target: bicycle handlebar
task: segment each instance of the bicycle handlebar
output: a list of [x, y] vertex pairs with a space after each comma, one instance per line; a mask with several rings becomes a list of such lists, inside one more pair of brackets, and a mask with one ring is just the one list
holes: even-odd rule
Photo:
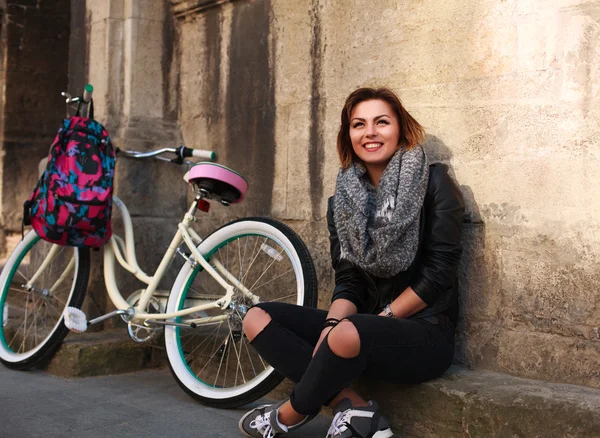
[[88, 103], [90, 102], [92, 98], [92, 94], [94, 89], [92, 85], [90, 84], [86, 84], [83, 94], [82, 99], [84, 103]]
[[157, 157], [165, 153], [172, 153], [177, 156], [174, 160], [168, 160], [178, 164], [183, 164], [185, 157], [196, 157], [215, 161], [216, 155], [214, 151], [188, 148], [184, 146], [181, 146], [177, 148], [162, 148], [157, 150], [146, 152], [141, 152], [130, 150], [122, 150], [118, 149], [117, 152], [128, 158], [142, 159], [152, 157]]
[[66, 104], [76, 104], [80, 102], [80, 101], [86, 104], [90, 103], [92, 98], [92, 94], [94, 89], [91, 84], [86, 84], [82, 96], [72, 97], [69, 93], [65, 92], [61, 92], [61, 95], [66, 98]]

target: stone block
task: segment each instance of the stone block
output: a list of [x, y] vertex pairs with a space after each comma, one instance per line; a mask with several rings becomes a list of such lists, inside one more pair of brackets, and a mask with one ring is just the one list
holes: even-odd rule
[[585, 340], [571, 337], [521, 330], [503, 330], [499, 335], [498, 360], [498, 370], [521, 376], [549, 381], [589, 386], [595, 388], [600, 388], [600, 371], [598, 367], [600, 360], [600, 340]]
[[[117, 27], [122, 27], [122, 21], [119, 20], [111, 22], [108, 20], [100, 20], [90, 23], [87, 35], [88, 46], [87, 51], [87, 77], [83, 79], [84, 83], [91, 83], [94, 87], [94, 95], [95, 117], [106, 124], [108, 129], [111, 129], [111, 124], [106, 123], [106, 119], [108, 115], [109, 101], [112, 99], [111, 94], [117, 94], [118, 89], [116, 84], [111, 84], [110, 80], [113, 76], [109, 74], [111, 67], [106, 55], [112, 51], [122, 54], [122, 50], [120, 45], [110, 44], [111, 40], [110, 35]], [[92, 2], [90, 3], [106, 4], [111, 2]], [[73, 89], [72, 93], [78, 92]]]
[[[118, 161], [115, 173], [115, 181], [116, 193], [126, 205], [131, 216], [164, 217], [173, 218], [173, 222], [182, 218], [187, 210], [187, 185], [183, 180], [183, 176], [186, 170], [184, 166], [179, 166], [153, 159], [134, 160], [123, 159]], [[142, 151], [144, 149], [131, 147], [131, 149]], [[160, 206], [154, 202], [159, 199], [161, 200]]]
[[[520, 239], [524, 246], [517, 250], [504, 250], [503, 272], [505, 289], [505, 316], [507, 323], [524, 324], [531, 327], [551, 329], [561, 335], [589, 337], [583, 327], [596, 327], [600, 325], [599, 310], [596, 294], [600, 279], [594, 267], [597, 263], [592, 260], [600, 257], [596, 254], [588, 254], [588, 260], [584, 259], [584, 250], [574, 241], [567, 247], [568, 243], [556, 241], [550, 236], [539, 236], [538, 239]], [[546, 326], [550, 321], [554, 321], [550, 326]]]
[[124, 0], [110, 0], [106, 1], [98, 1], [86, 2], [87, 13], [90, 17], [90, 21], [92, 24], [100, 21], [104, 21], [108, 19], [123, 19], [125, 3], [131, 3]]
[[125, 64], [124, 76], [126, 84], [123, 97], [126, 114], [132, 117], [146, 117], [159, 119], [163, 116], [164, 96], [163, 84], [165, 80], [162, 62], [164, 34], [164, 20], [159, 21], [136, 18], [127, 18], [124, 23], [124, 30], [128, 43], [124, 45], [124, 56], [131, 61]]
[[141, 369], [159, 365], [164, 363], [163, 353], [158, 350], [151, 345], [136, 343], [129, 338], [125, 330], [116, 331], [112, 330], [79, 335], [71, 334], [67, 337], [55, 356], [45, 370], [54, 375], [65, 377], [82, 377], [124, 373], [137, 371]]
[[278, 1], [271, 4], [273, 18], [274, 60], [277, 66], [277, 80], [275, 86], [276, 98], [278, 107], [285, 107], [303, 102], [308, 102], [313, 92], [320, 91], [313, 88], [314, 74], [320, 74], [320, 71], [313, 73], [318, 53], [313, 53], [315, 48], [315, 32], [320, 32], [316, 22], [319, 12], [310, 10], [311, 2], [307, 1], [288, 2], [284, 1]]
[[133, 18], [163, 22], [166, 12], [167, 2], [157, 2], [153, 0], [133, 0], [125, 3], [124, 14], [126, 18]]
[[[296, 220], [308, 220], [312, 218], [311, 185], [319, 184], [320, 177], [313, 181], [309, 167], [310, 155], [309, 137], [310, 133], [308, 127], [301, 121], [308, 118], [310, 109], [308, 101], [289, 106], [278, 106], [277, 118], [278, 122], [275, 135], [276, 147], [276, 162], [273, 186], [273, 204], [272, 213], [277, 217]], [[311, 184], [306, 183], [312, 180]]]
[[[504, 160], [498, 161], [486, 160], [475, 163], [455, 163], [454, 167], [459, 183], [471, 188], [484, 221], [507, 226], [522, 225], [526, 230], [538, 227], [546, 232], [558, 230], [557, 225], [567, 230], [572, 226], [579, 229], [581, 224], [596, 225], [591, 214], [600, 209], [600, 203], [590, 194], [600, 181], [596, 176], [588, 173], [587, 169], [594, 165], [595, 160], [587, 160], [578, 158], [556, 157], [556, 161], [523, 159], [514, 161]], [[569, 179], [569, 185], [560, 182]]]
[[490, 323], [498, 322], [502, 304], [500, 252], [501, 252], [501, 239], [497, 236], [482, 223], [468, 223], [463, 225], [463, 235], [462, 239], [463, 251], [459, 272], [460, 297], [461, 309], [464, 319], [469, 321], [478, 320], [484, 320]]

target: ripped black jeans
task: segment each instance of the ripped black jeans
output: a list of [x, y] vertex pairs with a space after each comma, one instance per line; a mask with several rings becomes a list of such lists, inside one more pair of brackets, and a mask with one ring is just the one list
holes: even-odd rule
[[420, 319], [397, 319], [368, 314], [356, 314], [346, 317], [358, 330], [360, 341], [360, 351], [357, 357], [343, 358], [333, 354], [325, 338], [313, 358], [313, 350], [320, 336], [327, 313], [323, 310], [276, 302], [265, 302], [256, 306], [268, 313], [272, 320], [253, 340], [252, 344], [266, 361], [280, 373], [297, 384], [290, 397], [292, 407], [300, 414], [308, 415], [317, 412], [322, 406], [327, 404], [343, 389], [349, 386], [358, 375], [365, 374], [388, 382], [415, 384], [432, 379], [442, 374], [451, 364], [454, 353], [454, 328], [445, 318], [424, 320]]

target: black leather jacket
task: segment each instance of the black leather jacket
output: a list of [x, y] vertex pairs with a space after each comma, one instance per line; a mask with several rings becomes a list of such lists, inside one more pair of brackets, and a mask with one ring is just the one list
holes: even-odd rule
[[330, 236], [330, 249], [335, 276], [335, 287], [332, 297], [332, 301], [342, 298], [348, 299], [356, 305], [359, 313], [378, 313], [410, 285], [416, 293], [428, 306], [410, 318], [426, 318], [440, 313], [449, 317], [452, 322], [456, 322], [458, 307], [457, 271], [462, 251], [461, 240], [464, 204], [461, 192], [453, 179], [449, 176], [447, 166], [440, 163], [431, 164], [427, 190], [421, 212], [419, 246], [415, 259], [409, 269], [389, 278], [382, 278], [372, 275], [345, 259], [340, 260], [340, 246], [333, 216], [333, 197], [329, 197], [327, 219]]

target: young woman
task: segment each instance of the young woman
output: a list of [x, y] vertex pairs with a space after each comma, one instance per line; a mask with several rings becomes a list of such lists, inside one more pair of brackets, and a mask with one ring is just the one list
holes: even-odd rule
[[258, 352], [279, 372], [298, 384], [289, 398], [275, 404], [258, 407], [244, 415], [240, 421], [240, 430], [248, 436], [268, 438], [280, 436], [303, 425], [317, 414], [323, 405], [332, 406], [335, 416], [326, 437], [363, 437], [384, 438], [394, 436], [386, 419], [381, 416], [375, 402], [365, 400], [350, 387], [353, 380], [363, 373], [394, 383], [418, 383], [440, 376], [451, 364], [454, 351], [454, 329], [458, 307], [456, 277], [461, 251], [460, 239], [464, 205], [460, 191], [443, 164], [429, 165], [421, 144], [424, 137], [424, 129], [403, 107], [397, 96], [388, 89], [361, 88], [349, 95], [342, 111], [337, 146], [341, 167], [337, 178], [335, 195], [329, 199], [327, 216], [332, 264], [335, 271], [335, 287], [329, 312], [282, 303], [262, 303], [250, 309], [244, 321], [244, 332]]

